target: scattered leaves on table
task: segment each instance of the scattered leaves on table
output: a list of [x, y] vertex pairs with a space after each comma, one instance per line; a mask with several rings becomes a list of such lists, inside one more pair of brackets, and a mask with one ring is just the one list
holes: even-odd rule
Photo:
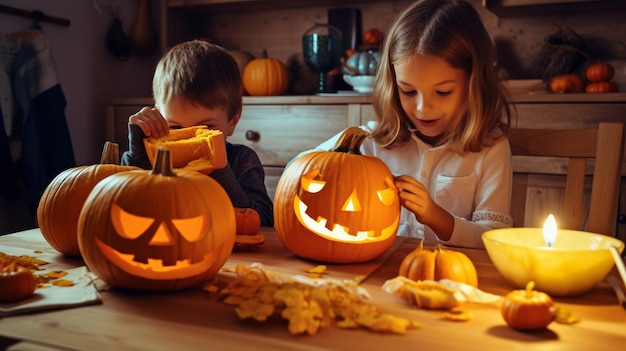
[[[288, 321], [288, 331], [293, 335], [302, 334], [314, 335], [321, 329], [330, 327], [349, 328], [363, 327], [377, 332], [386, 333], [405, 334], [408, 329], [414, 329], [420, 327], [418, 322], [382, 312], [369, 300], [365, 290], [357, 286], [358, 282], [349, 282], [330, 279], [319, 279], [296, 275], [292, 276], [268, 270], [259, 265], [238, 264], [235, 269], [238, 278], [229, 281], [217, 294], [223, 298], [223, 302], [234, 306], [239, 319], [253, 319], [262, 323], [273, 317], [279, 317]], [[213, 282], [203, 287], [207, 291], [215, 291]], [[322, 272], [326, 269], [319, 266], [312, 270]]]

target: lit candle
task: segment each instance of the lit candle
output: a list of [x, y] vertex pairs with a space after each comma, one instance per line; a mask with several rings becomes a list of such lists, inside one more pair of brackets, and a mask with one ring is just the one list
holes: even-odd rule
[[543, 234], [545, 242], [548, 246], [548, 247], [552, 247], [556, 239], [557, 233], [557, 226], [555, 218], [551, 213], [546, 220], [544, 224], [543, 230]]

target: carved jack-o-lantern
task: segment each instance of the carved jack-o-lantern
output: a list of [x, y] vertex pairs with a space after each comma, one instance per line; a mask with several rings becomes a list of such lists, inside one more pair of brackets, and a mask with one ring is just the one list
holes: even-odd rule
[[352, 263], [368, 261], [381, 255], [392, 245], [397, 232], [400, 214], [400, 204], [392, 174], [384, 163], [376, 157], [359, 154], [359, 147], [367, 133], [358, 127], [346, 129], [333, 151], [318, 151], [305, 154], [293, 161], [283, 174], [277, 186], [274, 208], [276, 232], [281, 241], [290, 251], [299, 256], [319, 261], [339, 263]]
[[236, 224], [234, 208], [227, 194], [219, 184], [209, 177], [198, 172], [179, 170], [173, 173], [168, 149], [160, 149], [152, 171], [133, 171], [115, 174], [98, 183], [87, 199], [80, 215], [78, 240], [81, 253], [88, 267], [103, 280], [115, 287], [137, 290], [167, 291], [183, 289], [200, 283], [216, 274], [228, 258], [234, 245]]

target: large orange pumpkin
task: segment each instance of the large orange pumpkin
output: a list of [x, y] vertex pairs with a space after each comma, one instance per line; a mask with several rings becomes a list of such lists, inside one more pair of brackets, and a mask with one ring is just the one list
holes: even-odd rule
[[294, 160], [282, 175], [276, 189], [274, 206], [275, 226], [279, 239], [291, 251], [298, 256], [318, 261], [337, 263], [352, 263], [369, 261], [383, 254], [392, 244], [395, 239], [399, 223], [400, 205], [392, 174], [384, 163], [376, 157], [360, 154], [359, 148], [367, 133], [359, 128], [353, 127], [346, 130], [333, 151], [315, 151], [305, 154]]
[[77, 228], [78, 218], [83, 205], [89, 194], [99, 181], [113, 174], [131, 170], [139, 170], [139, 167], [119, 166], [119, 147], [116, 143], [105, 142], [100, 164], [70, 168], [60, 173], [49, 183], [40, 200], [37, 211], [38, 224], [44, 237], [51, 246], [59, 252], [69, 256], [80, 256], [77, 235]]
[[108, 177], [96, 185], [86, 201], [79, 219], [78, 241], [83, 258], [90, 270], [112, 286], [125, 289], [153, 291], [168, 291], [184, 289], [198, 284], [214, 276], [227, 260], [234, 246], [236, 225], [234, 208], [225, 190], [212, 178], [194, 171], [179, 170], [173, 173], [168, 149], [160, 148], [153, 169], [119, 173]]
[[399, 269], [399, 275], [403, 276], [415, 281], [426, 280], [436, 280], [447, 279], [456, 281], [477, 287], [478, 283], [477, 272], [472, 262], [466, 255], [461, 252], [452, 250], [444, 249], [439, 245], [433, 250], [423, 249], [423, 240], [419, 246], [405, 257], [402, 262]]
[[262, 58], [257, 58], [250, 61], [244, 69], [242, 78], [245, 91], [252, 96], [267, 96], [282, 95], [287, 91], [289, 84], [289, 73], [288, 69], [284, 63], [277, 59], [267, 57], [267, 52], [264, 50]]

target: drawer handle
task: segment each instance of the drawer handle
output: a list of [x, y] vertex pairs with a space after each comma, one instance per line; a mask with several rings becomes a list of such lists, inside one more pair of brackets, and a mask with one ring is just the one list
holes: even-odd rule
[[252, 130], [247, 130], [245, 134], [245, 136], [246, 140], [256, 142], [260, 140], [260, 133], [256, 131]]

